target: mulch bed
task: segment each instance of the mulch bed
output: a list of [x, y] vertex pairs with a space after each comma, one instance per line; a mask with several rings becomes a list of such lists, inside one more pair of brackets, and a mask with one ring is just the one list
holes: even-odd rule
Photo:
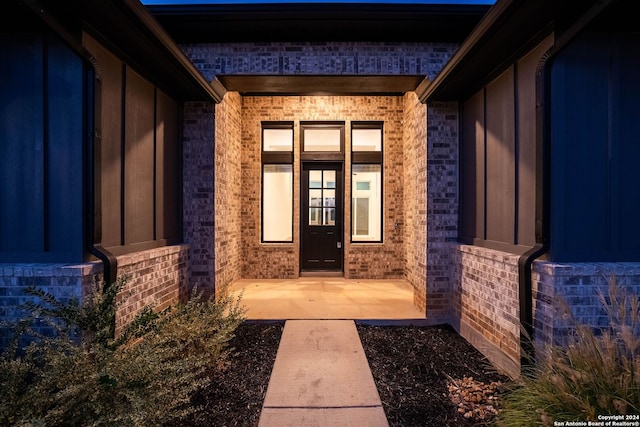
[[226, 370], [216, 375], [213, 383], [194, 398], [194, 404], [201, 405], [203, 409], [197, 415], [170, 427], [206, 427], [257, 426], [259, 419], [269, 380], [285, 322], [263, 323], [244, 322], [236, 329], [234, 338], [230, 341], [229, 345], [232, 350], [230, 364]]
[[457, 426], [495, 425], [495, 415], [499, 408], [499, 393], [509, 378], [497, 373], [484, 356], [449, 326], [429, 327], [403, 326], [378, 326], [356, 325], [386, 414], [391, 427]]
[[[357, 325], [358, 332], [391, 427], [454, 426], [494, 425], [494, 410], [498, 408], [497, 400], [501, 384], [509, 379], [496, 373], [484, 357], [450, 327], [379, 326]], [[198, 417], [187, 420], [184, 426], [215, 426], [220, 427], [241, 426], [256, 427], [285, 322], [263, 323], [245, 322], [239, 326], [230, 345], [235, 348], [229, 368], [216, 378], [216, 382], [194, 400], [204, 408]]]

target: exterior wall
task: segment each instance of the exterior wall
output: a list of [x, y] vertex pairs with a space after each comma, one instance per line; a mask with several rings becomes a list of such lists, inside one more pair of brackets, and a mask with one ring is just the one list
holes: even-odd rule
[[189, 245], [175, 245], [139, 252], [118, 257], [119, 275], [130, 278], [122, 292], [123, 302], [116, 314], [116, 335], [128, 324], [143, 307], [149, 305], [160, 311], [187, 298], [190, 287], [188, 282], [189, 272]]
[[[609, 285], [613, 282], [630, 295], [640, 295], [640, 263], [560, 263], [537, 261], [533, 267], [533, 277], [534, 341], [537, 346], [543, 346], [551, 344], [561, 344], [569, 328], [575, 326], [563, 308], [567, 303], [572, 309], [571, 315], [577, 322], [598, 327], [605, 327], [611, 324], [600, 298], [600, 292], [607, 297]], [[636, 335], [640, 335], [640, 330], [635, 330]]]
[[[73, 263], [85, 261], [83, 228], [85, 223], [83, 208], [86, 203], [83, 188], [85, 169], [83, 162], [84, 149], [88, 141], [84, 112], [86, 92], [82, 79], [91, 77], [87, 63], [60, 38], [46, 30], [39, 34], [38, 28], [11, 33], [4, 28], [0, 41], [0, 149], [0, 262], [7, 263], [12, 262]], [[20, 22], [20, 16], [11, 16], [5, 15]]]
[[[67, 302], [73, 299], [81, 300], [85, 292], [90, 290], [94, 282], [94, 276], [101, 272], [101, 263], [87, 263], [78, 265], [66, 264], [0, 264], [0, 318], [4, 321], [14, 323], [24, 318], [26, 313], [19, 307], [29, 301], [37, 302], [35, 298], [25, 293], [27, 287], [36, 287], [55, 296], [62, 302]], [[11, 339], [11, 330], [0, 326], [0, 349], [5, 348]], [[50, 328], [44, 327], [38, 330], [45, 335], [50, 335], [54, 331]]]
[[[122, 330], [123, 326], [132, 320], [136, 313], [146, 305], [152, 305], [159, 311], [187, 297], [189, 249], [188, 245], [177, 245], [143, 251], [118, 257], [119, 276], [128, 276], [129, 280], [120, 297], [124, 300], [116, 315], [116, 333]], [[99, 261], [74, 265], [70, 264], [0, 264], [0, 318], [9, 322], [14, 322], [24, 318], [25, 312], [19, 307], [28, 301], [38, 302], [36, 298], [24, 293], [27, 287], [33, 286], [53, 295], [63, 303], [74, 299], [81, 300], [92, 291], [94, 284], [101, 279], [102, 265]], [[11, 338], [11, 331], [6, 328], [0, 328], [0, 348], [4, 348]], [[39, 331], [44, 334], [54, 333], [51, 328], [43, 327]]]
[[215, 205], [214, 200], [214, 105], [207, 103], [187, 103], [184, 108], [183, 149], [183, 233], [185, 241], [191, 247], [190, 270], [190, 281], [204, 291], [212, 293], [215, 285], [214, 214]]
[[498, 251], [474, 246], [449, 243], [452, 256], [452, 268], [453, 324], [460, 334], [477, 348], [500, 369], [512, 376], [518, 376], [520, 372], [520, 329], [519, 314], [518, 255]]
[[222, 102], [216, 105], [215, 126], [215, 177], [214, 181], [215, 255], [215, 280], [216, 292], [233, 282], [241, 277], [242, 265], [242, 229], [240, 212], [243, 208], [241, 159], [242, 155], [241, 138], [241, 98], [238, 93], [231, 92], [226, 94]]
[[367, 43], [363, 42], [341, 43], [274, 43], [185, 44], [181, 46], [184, 52], [209, 80], [218, 75], [239, 75], [243, 74], [310, 75], [326, 74], [345, 75], [424, 75], [431, 79], [436, 76], [456, 50], [458, 45], [453, 43]]
[[153, 83], [150, 73], [140, 73], [98, 41], [83, 32], [83, 47], [92, 55], [96, 74], [96, 103], [95, 132], [98, 137], [93, 144], [100, 157], [100, 167], [96, 169], [99, 188], [100, 203], [96, 237], [101, 240], [95, 242], [116, 255], [120, 255], [175, 244], [182, 243], [180, 170], [181, 166], [180, 108], [178, 102]]
[[[243, 278], [293, 278], [299, 275], [300, 181], [300, 160], [299, 121], [337, 120], [345, 122], [345, 234], [344, 238], [345, 256], [344, 270], [346, 278], [403, 278], [402, 231], [394, 227], [394, 223], [402, 223], [403, 199], [402, 131], [403, 97], [379, 97], [303, 96], [297, 97], [242, 97], [242, 117], [243, 125], [242, 139], [243, 153], [242, 163], [243, 193], [242, 222]], [[350, 243], [350, 144], [350, 124], [352, 120], [384, 121], [384, 179], [383, 188], [384, 196], [383, 243]], [[262, 121], [294, 120], [294, 241], [290, 244], [260, 244], [260, 232], [261, 216], [259, 197], [261, 193], [261, 144], [260, 133]]]
[[426, 310], [427, 318], [435, 322], [450, 323], [451, 298], [452, 294], [450, 272], [452, 267], [449, 242], [456, 241], [458, 229], [458, 171], [459, 167], [458, 152], [458, 112], [456, 103], [434, 103], [427, 106], [426, 191]]
[[404, 275], [414, 289], [414, 304], [421, 310], [425, 310], [427, 301], [426, 281], [427, 273], [426, 249], [427, 245], [427, 218], [426, 214], [427, 200], [427, 176], [426, 171], [427, 153], [427, 132], [426, 105], [421, 103], [415, 93], [407, 93], [404, 98], [404, 124], [403, 128], [404, 140], [403, 152], [404, 176], [404, 198], [403, 202], [404, 220], [400, 225], [403, 234], [404, 248]]
[[[416, 304], [423, 309], [426, 304], [424, 223], [426, 217], [424, 196], [426, 176], [424, 172], [425, 133], [424, 107], [414, 98], [404, 105], [401, 97], [388, 108], [380, 103], [380, 97], [347, 97], [255, 98], [243, 97], [242, 130], [243, 154], [242, 158], [243, 206], [241, 210], [243, 277], [298, 277], [299, 212], [294, 212], [294, 244], [260, 244], [260, 212], [259, 207], [260, 181], [259, 120], [344, 120], [348, 131], [349, 120], [385, 120], [384, 244], [350, 244], [349, 228], [345, 226], [345, 275], [352, 278], [365, 277], [408, 277], [416, 290]], [[185, 44], [180, 47], [207, 78], [212, 79], [218, 75], [329, 75], [424, 75], [434, 78], [458, 48], [456, 43], [383, 43], [371, 42], [283, 43], [231, 43]], [[216, 281], [225, 275], [232, 281], [234, 268], [221, 259], [216, 262]], [[216, 243], [216, 257], [234, 259], [234, 249], [225, 242]], [[208, 248], [201, 253], [194, 249], [194, 274], [205, 274], [206, 268], [197, 266], [207, 257]], [[294, 206], [299, 206], [299, 156], [295, 153]], [[350, 201], [349, 153], [346, 152], [345, 201]], [[441, 319], [446, 317], [436, 307], [445, 308], [442, 299], [437, 295], [431, 312]], [[350, 224], [350, 203], [345, 203], [345, 224]], [[412, 209], [411, 223], [404, 218], [405, 209]], [[402, 120], [411, 118], [411, 129], [402, 125]], [[402, 164], [408, 158], [414, 163], [403, 170]], [[293, 105], [286, 105], [283, 99], [297, 99]], [[409, 148], [415, 156], [408, 157], [402, 153]], [[411, 198], [404, 198], [405, 186], [411, 193]], [[296, 121], [296, 148], [299, 129]], [[216, 221], [220, 221], [219, 208], [216, 212]], [[231, 218], [225, 216], [224, 223], [228, 225]], [[407, 180], [418, 180], [406, 187]], [[388, 113], [399, 116], [389, 120]], [[220, 230], [216, 229], [216, 239], [220, 238]], [[345, 100], [354, 105], [341, 105]], [[226, 227], [224, 236], [231, 236]], [[224, 137], [216, 131], [217, 138]]]

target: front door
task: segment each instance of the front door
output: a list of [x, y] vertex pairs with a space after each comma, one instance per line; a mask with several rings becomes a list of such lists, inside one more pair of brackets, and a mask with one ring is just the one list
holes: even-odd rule
[[343, 265], [343, 163], [303, 162], [301, 186], [301, 268], [304, 271], [342, 271]]

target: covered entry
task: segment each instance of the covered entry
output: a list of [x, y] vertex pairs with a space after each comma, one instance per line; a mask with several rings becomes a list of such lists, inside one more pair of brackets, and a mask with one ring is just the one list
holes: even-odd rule
[[[273, 84], [275, 77], [265, 78], [264, 93], [248, 93], [243, 90], [243, 79], [237, 76], [229, 81], [221, 80], [230, 90], [216, 109], [216, 129], [226, 130], [216, 135], [215, 203], [216, 235], [216, 286], [247, 280], [289, 280], [321, 275], [354, 280], [405, 280], [413, 289], [413, 304], [424, 309], [425, 277], [419, 268], [426, 264], [426, 230], [425, 226], [426, 180], [422, 173], [426, 159], [426, 106], [420, 102], [414, 91], [419, 79], [385, 77], [390, 85], [383, 91], [380, 78], [374, 86], [359, 85], [361, 93], [320, 95], [313, 92], [315, 79], [310, 79], [309, 93], [294, 95], [279, 92]], [[324, 79], [327, 88], [344, 86], [330, 84], [342, 81], [338, 76]], [[264, 133], [283, 137], [277, 144], [270, 137], [267, 145]], [[288, 77], [282, 76], [279, 81], [284, 88]], [[403, 81], [403, 92], [396, 92]], [[255, 83], [256, 77], [247, 78], [249, 82]], [[279, 184], [277, 192], [271, 183]]]

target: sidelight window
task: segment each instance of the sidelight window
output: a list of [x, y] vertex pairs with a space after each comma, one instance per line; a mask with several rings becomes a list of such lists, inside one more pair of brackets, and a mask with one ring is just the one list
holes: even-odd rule
[[262, 122], [262, 242], [293, 242], [293, 122]]
[[351, 237], [353, 242], [382, 242], [382, 133], [383, 129], [382, 122], [353, 122], [351, 132], [352, 162], [352, 224]]

